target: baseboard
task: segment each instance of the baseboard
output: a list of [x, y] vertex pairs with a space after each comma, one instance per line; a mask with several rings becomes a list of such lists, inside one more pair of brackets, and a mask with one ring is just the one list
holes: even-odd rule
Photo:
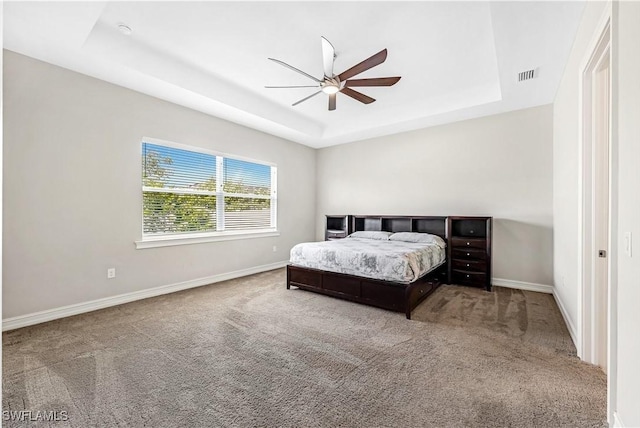
[[613, 428], [625, 428], [625, 426], [621, 421], [619, 417], [617, 412], [614, 412], [613, 415]]
[[549, 285], [519, 281], [514, 280], [510, 280], [498, 278], [492, 278], [492, 285], [495, 286], [518, 289], [522, 290], [553, 294], [553, 286]]
[[211, 276], [152, 288], [86, 302], [19, 316], [2, 320], [2, 331], [6, 331], [80, 314], [139, 300], [215, 283], [284, 267], [289, 263], [287, 261], [278, 262]]
[[567, 327], [572, 340], [576, 349], [578, 348], [577, 331], [569, 316], [565, 306], [562, 301], [558, 294], [554, 292], [553, 296], [564, 320]]

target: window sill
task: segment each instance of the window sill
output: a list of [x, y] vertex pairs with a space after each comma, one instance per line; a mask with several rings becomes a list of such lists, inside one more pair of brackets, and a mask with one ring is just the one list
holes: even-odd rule
[[198, 244], [212, 242], [269, 237], [279, 236], [281, 234], [276, 230], [255, 230], [253, 231], [219, 232], [214, 232], [205, 234], [173, 235], [169, 235], [153, 237], [146, 237], [141, 240], [135, 241], [136, 249], [142, 249], [183, 245]]

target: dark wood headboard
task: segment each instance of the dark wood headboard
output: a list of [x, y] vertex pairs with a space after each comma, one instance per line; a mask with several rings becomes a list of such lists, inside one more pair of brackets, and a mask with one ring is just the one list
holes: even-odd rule
[[446, 240], [447, 238], [447, 216], [387, 216], [365, 215], [352, 215], [351, 218], [350, 232], [361, 231], [377, 231], [400, 232], [413, 232], [428, 233], [440, 236]]

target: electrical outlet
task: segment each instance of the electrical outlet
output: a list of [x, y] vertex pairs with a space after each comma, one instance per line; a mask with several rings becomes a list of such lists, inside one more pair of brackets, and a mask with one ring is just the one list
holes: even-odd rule
[[115, 278], [116, 276], [116, 269], [114, 268], [108, 268], [107, 271], [107, 278], [110, 279]]
[[273, 248], [273, 252], [277, 252], [277, 246], [274, 245]]

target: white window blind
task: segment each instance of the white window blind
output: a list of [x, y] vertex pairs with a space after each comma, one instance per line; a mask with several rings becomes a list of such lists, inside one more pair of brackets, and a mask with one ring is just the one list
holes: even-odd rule
[[163, 143], [144, 141], [142, 148], [143, 236], [176, 235], [194, 233], [206, 233], [219, 234], [243, 231], [276, 230], [276, 192], [277, 168], [273, 165], [219, 154], [200, 149], [169, 143]]

